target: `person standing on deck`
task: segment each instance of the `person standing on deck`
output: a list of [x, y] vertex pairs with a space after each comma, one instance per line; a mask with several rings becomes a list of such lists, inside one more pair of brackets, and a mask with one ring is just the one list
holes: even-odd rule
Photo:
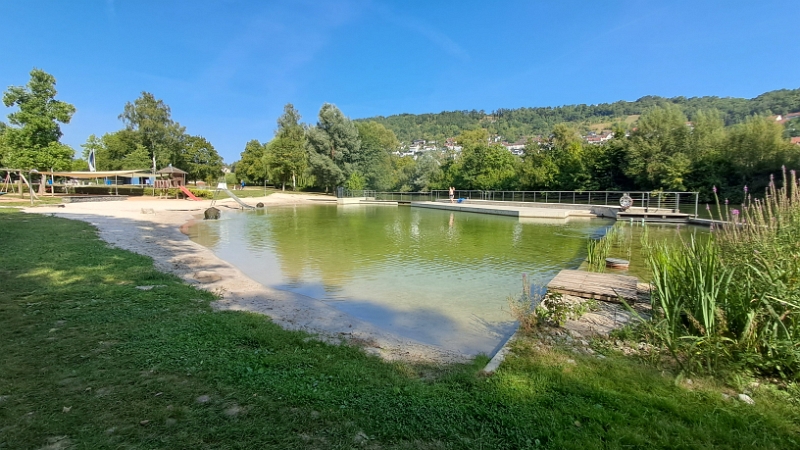
[[450, 203], [454, 203], [454, 200], [455, 188], [451, 186], [450, 188], [449, 186], [449, 195]]

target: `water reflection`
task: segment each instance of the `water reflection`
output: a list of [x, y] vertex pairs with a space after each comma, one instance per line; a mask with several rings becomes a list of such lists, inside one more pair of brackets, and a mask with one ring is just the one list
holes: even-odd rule
[[505, 309], [507, 296], [519, 294], [521, 274], [526, 272], [533, 281], [546, 282], [562, 268], [577, 268], [585, 258], [586, 239], [603, 235], [615, 223], [607, 220], [558, 221], [533, 223], [516, 218], [416, 208], [373, 205], [354, 205], [350, 206], [317, 205], [309, 206], [274, 207], [259, 211], [227, 214], [220, 220], [197, 223], [191, 230], [191, 237], [263, 284], [323, 300], [352, 315], [399, 334], [462, 351], [489, 352], [514, 325]]

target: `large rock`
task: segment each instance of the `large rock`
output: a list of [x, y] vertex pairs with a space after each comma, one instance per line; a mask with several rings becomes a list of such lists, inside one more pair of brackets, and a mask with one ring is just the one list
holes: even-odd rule
[[204, 216], [205, 220], [214, 219], [219, 219], [220, 217], [220, 210], [214, 207], [211, 207], [206, 210], [205, 209]]

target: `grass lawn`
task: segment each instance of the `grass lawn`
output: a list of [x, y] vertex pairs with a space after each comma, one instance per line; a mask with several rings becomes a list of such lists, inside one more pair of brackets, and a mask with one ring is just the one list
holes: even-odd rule
[[[12, 196], [6, 195], [1, 197], [0, 198], [0, 207], [31, 207], [30, 198], [20, 199], [17, 194]], [[63, 203], [62, 198], [58, 197], [40, 196], [39, 200], [35, 200], [34, 206], [50, 205]]]
[[[494, 377], [479, 376], [486, 357], [464, 366], [432, 367], [385, 363], [353, 347], [325, 345], [300, 332], [284, 331], [262, 316], [238, 312], [213, 313], [209, 305], [214, 296], [154, 270], [151, 259], [105, 246], [92, 227], [84, 223], [2, 209], [0, 218], [0, 449], [51, 448], [320, 448], [420, 449], [623, 448], [743, 448], [776, 449], [800, 448], [800, 406], [790, 392], [767, 388], [754, 392], [755, 406], [723, 399], [713, 380], [697, 380], [690, 390], [652, 367], [615, 354], [603, 359], [535, 348], [531, 341], [522, 340]], [[135, 288], [143, 285], [158, 286], [148, 291]]]
[[[239, 189], [235, 190], [231, 189], [232, 192], [237, 196], [241, 198], [263, 197], [265, 194], [265, 190], [263, 187], [253, 186], [246, 186], [244, 190]], [[277, 193], [295, 194], [302, 195], [307, 194], [306, 192], [294, 191], [288, 189], [285, 191], [281, 191], [280, 188], [276, 189], [270, 186], [266, 188], [266, 195]], [[226, 194], [219, 194], [223, 196]]]

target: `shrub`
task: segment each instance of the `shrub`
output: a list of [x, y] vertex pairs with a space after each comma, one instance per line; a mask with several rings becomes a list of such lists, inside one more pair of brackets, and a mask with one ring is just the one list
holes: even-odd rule
[[112, 195], [141, 196], [145, 194], [145, 188], [137, 186], [120, 186], [98, 185], [91, 185], [87, 186], [75, 186], [71, 189], [75, 194], [90, 195]]

